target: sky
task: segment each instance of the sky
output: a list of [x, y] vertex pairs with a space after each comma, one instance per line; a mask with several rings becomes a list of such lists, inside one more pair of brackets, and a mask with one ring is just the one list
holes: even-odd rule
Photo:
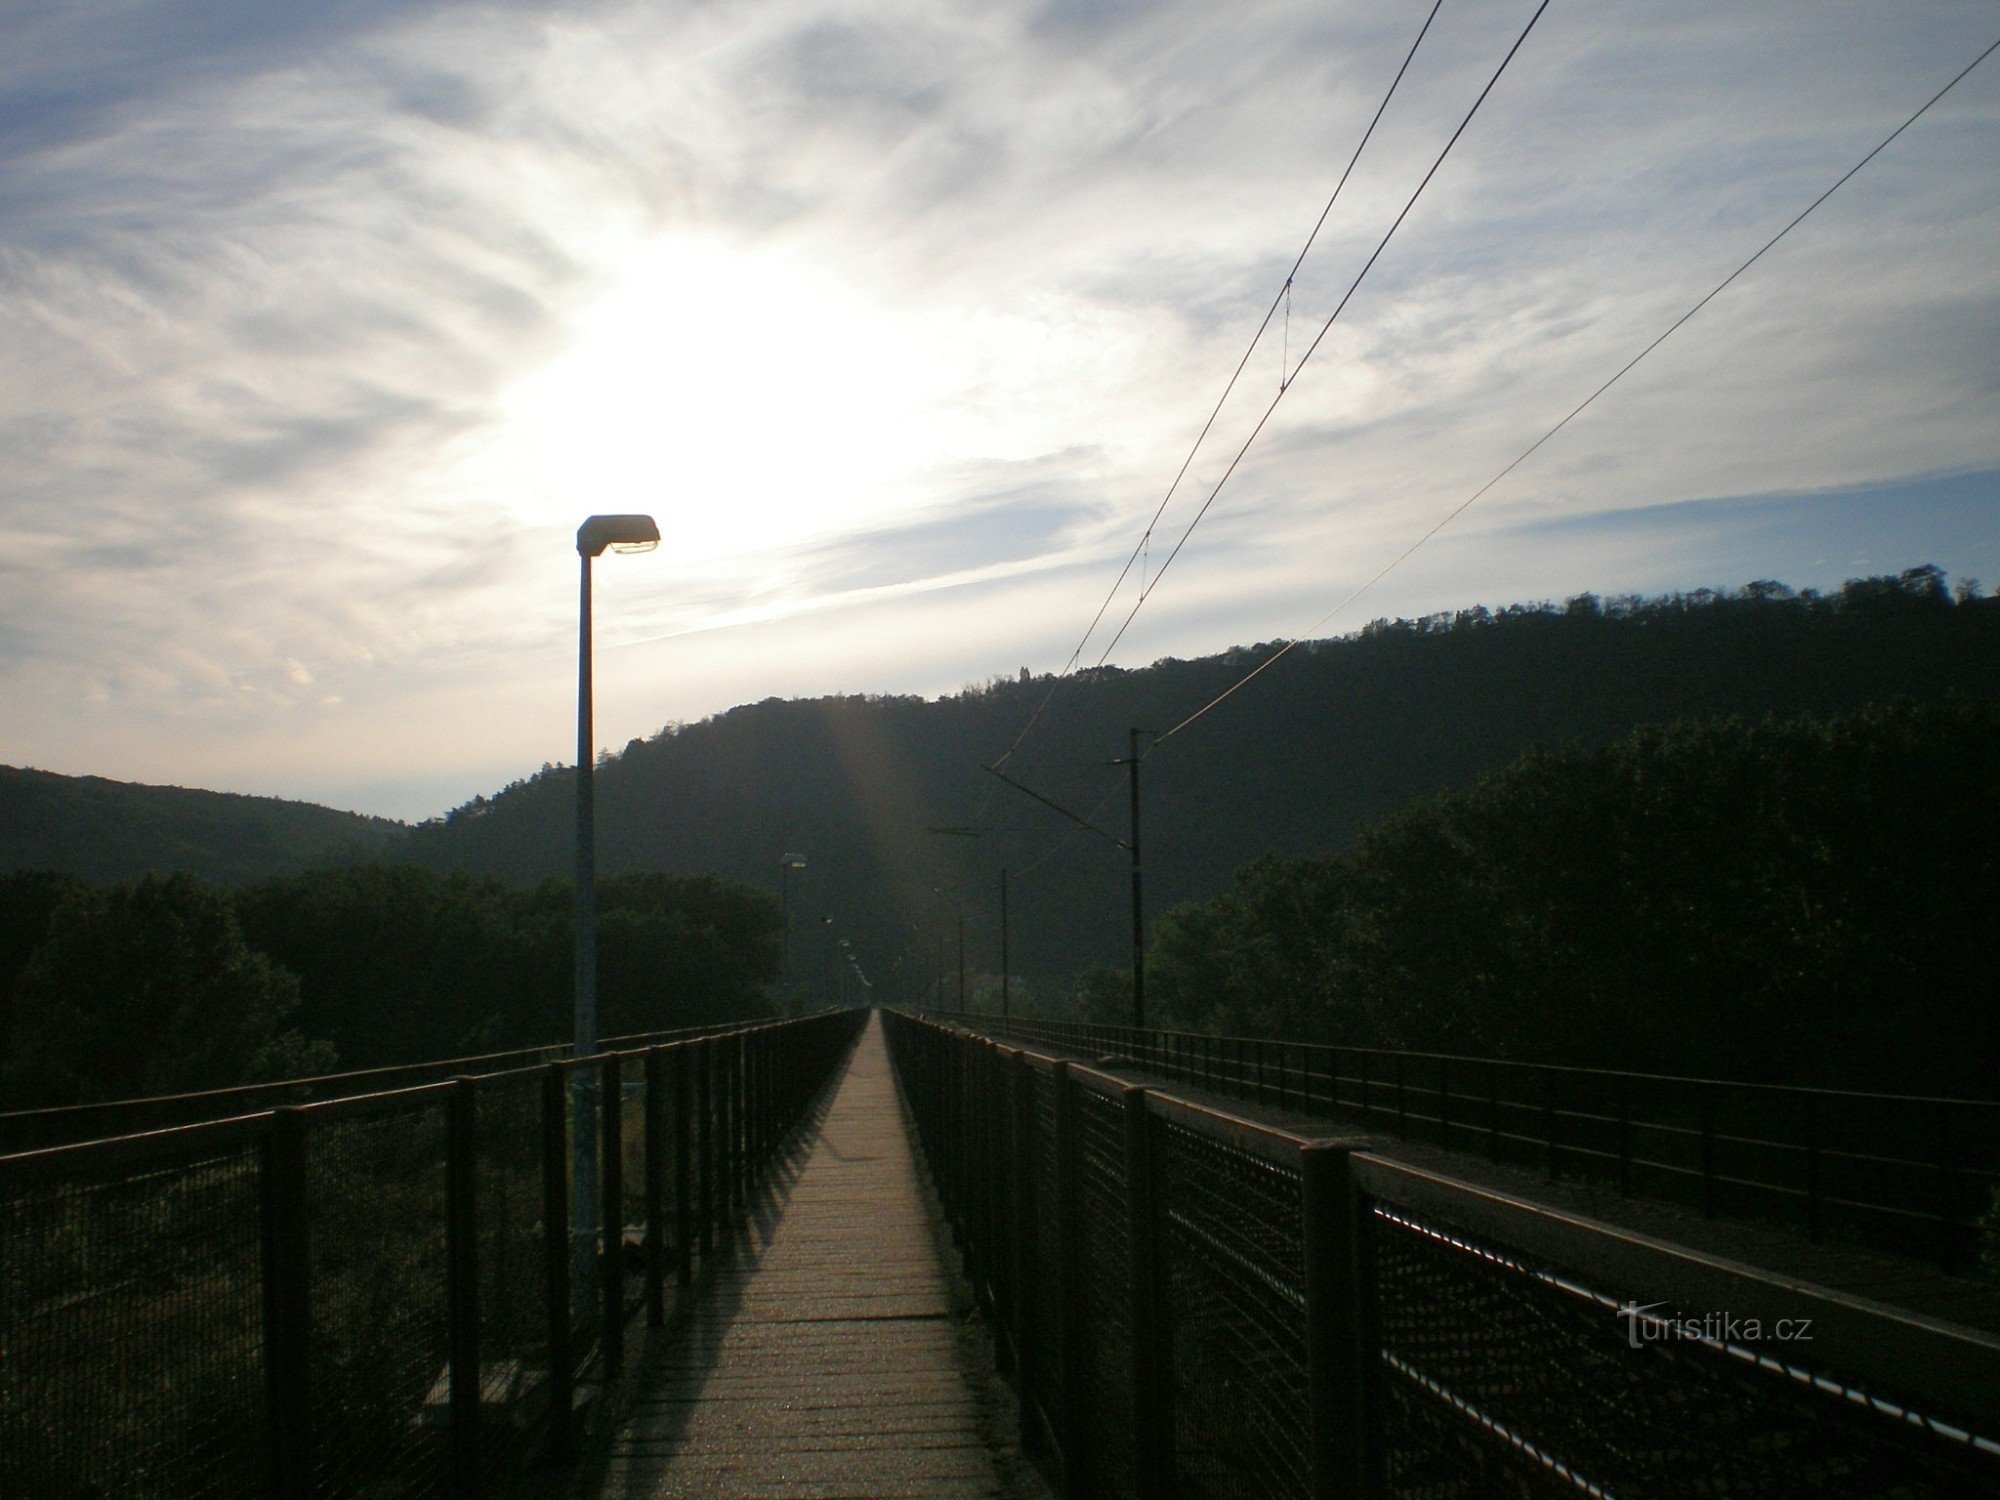
[[[1108, 659], [1126, 666], [1478, 604], [1779, 581], [1810, 587], [1925, 563], [2000, 583], [2000, 55], [1985, 64], [1583, 415], [1345, 608], [1340, 606], [1688, 309], [2000, 35], [1993, 4], [1811, 0], [1550, 5], [1310, 359], [1299, 361], [1533, 12], [1531, 0], [1446, 0], [1273, 321], [1148, 540], [1144, 534], [1430, 10], [1425, 3], [799, 0], [757, 4], [190, 0], [0, 0], [0, 764], [292, 797], [415, 820], [574, 755], [578, 522], [593, 511], [655, 514], [663, 546], [595, 564], [599, 746], [777, 695], [950, 692], [1001, 674], [1062, 668], [1135, 547], [1142, 556], [1106, 618], [1150, 592]], [[1210, 493], [1214, 500], [1166, 573], [1159, 567]], [[1283, 400], [1217, 490], [1283, 380]]]

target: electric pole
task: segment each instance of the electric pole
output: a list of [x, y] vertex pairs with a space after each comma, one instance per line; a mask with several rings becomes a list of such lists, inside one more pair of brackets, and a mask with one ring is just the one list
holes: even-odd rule
[[1000, 873], [1000, 941], [1002, 1017], [1010, 1016], [1009, 918], [1008, 899], [1008, 871], [1003, 867]]
[[1141, 854], [1140, 735], [1153, 733], [1136, 727], [1129, 729], [1129, 755], [1126, 760], [1129, 773], [1130, 831], [1128, 843], [1131, 863], [1132, 961], [1133, 1024], [1135, 1029], [1144, 1029], [1145, 1023], [1143, 867]]

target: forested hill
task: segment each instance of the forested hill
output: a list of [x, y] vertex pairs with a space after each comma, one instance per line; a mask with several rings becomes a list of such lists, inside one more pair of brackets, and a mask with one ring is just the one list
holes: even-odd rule
[[237, 884], [327, 864], [398, 857], [408, 835], [405, 824], [303, 802], [185, 788], [121, 782], [93, 776], [78, 777], [0, 765], [0, 871], [46, 869], [102, 881], [131, 880], [150, 873], [189, 872], [224, 884]]
[[[2000, 600], [1952, 595], [1935, 569], [1919, 568], [1817, 597], [1763, 582], [1732, 593], [1526, 606], [1372, 625], [1352, 638], [1302, 645], [1152, 755], [1143, 768], [1148, 909], [1216, 894], [1253, 857], [1342, 852], [1361, 825], [1418, 796], [1500, 768], [1536, 745], [1604, 744], [1642, 723], [1844, 710], [1897, 698], [2000, 697]], [[1093, 962], [1124, 962], [1129, 950], [1126, 854], [984, 774], [1047, 697], [1049, 703], [1007, 771], [1123, 837], [1127, 726], [1164, 730], [1182, 721], [1279, 649], [1270, 644], [1135, 671], [1090, 671], [1056, 685], [1024, 675], [934, 701], [889, 696], [765, 701], [631, 743], [599, 768], [600, 858], [605, 868], [711, 872], [777, 889], [780, 854], [800, 852], [809, 864], [791, 878], [796, 968], [809, 977], [832, 959], [831, 935], [848, 935], [882, 996], [904, 996], [956, 970], [956, 917], [963, 911], [970, 968], [997, 968], [997, 872], [1011, 869], [1014, 969], [1048, 985]], [[410, 855], [425, 864], [528, 880], [565, 873], [571, 857], [573, 773], [557, 766], [412, 831]], [[975, 837], [930, 831], [978, 824]]]

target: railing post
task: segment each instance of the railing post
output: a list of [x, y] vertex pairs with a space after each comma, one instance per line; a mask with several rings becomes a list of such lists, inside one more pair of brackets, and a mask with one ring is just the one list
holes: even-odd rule
[[720, 1045], [722, 1065], [722, 1105], [723, 1113], [721, 1137], [723, 1152], [722, 1180], [724, 1209], [723, 1225], [725, 1229], [733, 1226], [739, 1219], [741, 1208], [741, 1072], [740, 1035], [726, 1032]]
[[770, 1032], [760, 1031], [752, 1036], [757, 1108], [755, 1117], [756, 1165], [759, 1174], [768, 1163], [775, 1151], [776, 1133], [773, 1114], [775, 1099], [774, 1078], [772, 1064], [773, 1037]]
[[600, 1111], [601, 1246], [600, 1250], [601, 1340], [606, 1380], [617, 1381], [622, 1369], [624, 1336], [623, 1269], [624, 1210], [623, 1195], [623, 1103], [620, 1058], [615, 1054], [602, 1057], [599, 1089]]
[[455, 1079], [447, 1101], [447, 1310], [449, 1358], [449, 1419], [454, 1493], [465, 1498], [480, 1495], [480, 1391], [477, 1168], [477, 1085], [471, 1077]]
[[1545, 1066], [1541, 1071], [1543, 1087], [1543, 1107], [1545, 1146], [1545, 1168], [1547, 1180], [1554, 1181], [1557, 1176], [1557, 1135], [1554, 1074]]
[[1451, 1098], [1449, 1084], [1449, 1059], [1441, 1056], [1438, 1060], [1438, 1104], [1439, 1144], [1445, 1149], [1450, 1150], [1450, 1110]]
[[1067, 1062], [1059, 1059], [1053, 1065], [1056, 1176], [1055, 1209], [1058, 1248], [1056, 1279], [1058, 1360], [1053, 1419], [1061, 1457], [1062, 1493], [1066, 1500], [1079, 1500], [1083, 1496], [1082, 1325], [1082, 1283], [1076, 1271], [1079, 1260], [1076, 1105]]
[[267, 1432], [270, 1492], [278, 1500], [302, 1500], [310, 1491], [312, 1444], [310, 1389], [310, 1233], [307, 1192], [305, 1116], [297, 1106], [275, 1109], [271, 1129], [262, 1144], [262, 1263]]
[[1825, 1234], [1823, 1177], [1821, 1153], [1821, 1095], [1815, 1093], [1807, 1095], [1806, 1143], [1806, 1193], [1809, 1237], [1815, 1241], [1821, 1240]]
[[1012, 1112], [1013, 1170], [1011, 1242], [1013, 1296], [1010, 1310], [1014, 1362], [1018, 1377], [1021, 1435], [1024, 1445], [1029, 1439], [1036, 1367], [1032, 1340], [1034, 1321], [1029, 1310], [1036, 1269], [1034, 1262], [1034, 1213], [1032, 1071], [1025, 1052], [1014, 1052], [1008, 1069], [1009, 1103]]
[[1628, 1075], [1620, 1075], [1618, 1082], [1618, 1124], [1619, 1191], [1622, 1196], [1630, 1197], [1632, 1193], [1632, 1171], [1633, 1165], [1631, 1107], [1631, 1081]]
[[733, 1048], [736, 1068], [737, 1154], [737, 1184], [736, 1203], [738, 1222], [747, 1222], [755, 1172], [751, 1123], [752, 1111], [750, 1064], [750, 1039], [747, 1033], [738, 1031]]
[[1936, 1211], [1938, 1220], [1937, 1257], [1939, 1265], [1947, 1271], [1956, 1271], [1968, 1258], [1965, 1250], [1970, 1246], [1975, 1257], [1978, 1236], [1963, 1210], [1963, 1190], [1956, 1146], [1952, 1105], [1940, 1100], [1934, 1107], [1933, 1153], [1935, 1162]]
[[1498, 1085], [1498, 1064], [1490, 1060], [1485, 1064], [1487, 1119], [1487, 1156], [1490, 1161], [1499, 1161], [1501, 1128], [1499, 1118]]
[[675, 1266], [677, 1286], [683, 1293], [692, 1286], [695, 1227], [691, 1174], [693, 1156], [691, 1134], [694, 1121], [693, 1101], [690, 1096], [690, 1043], [674, 1045], [672, 1052], [672, 1075], [675, 1205]]
[[647, 1049], [644, 1060], [645, 1095], [644, 1128], [645, 1189], [645, 1259], [647, 1322], [650, 1329], [665, 1326], [666, 1243], [665, 1238], [665, 1101], [663, 1094], [666, 1073], [664, 1051], [658, 1046]]
[[1156, 1204], [1157, 1183], [1151, 1118], [1145, 1088], [1132, 1088], [1123, 1095], [1124, 1157], [1128, 1209], [1127, 1228], [1132, 1370], [1130, 1374], [1135, 1427], [1134, 1444], [1138, 1500], [1162, 1500], [1172, 1492], [1175, 1472], [1173, 1394], [1170, 1367], [1172, 1344], [1166, 1323], [1169, 1311], [1158, 1243], [1160, 1221]]
[[1699, 1087], [1701, 1173], [1702, 1180], [1703, 1210], [1704, 1216], [1715, 1217], [1717, 1208], [1715, 1153], [1714, 1089], [1704, 1082]]
[[1370, 1396], [1373, 1349], [1364, 1245], [1363, 1205], [1351, 1185], [1349, 1148], [1336, 1142], [1314, 1142], [1301, 1147], [1303, 1237], [1311, 1492], [1316, 1500], [1348, 1500], [1375, 1495], [1378, 1458]]
[[756, 1030], [744, 1032], [742, 1039], [745, 1085], [745, 1158], [746, 1206], [754, 1205], [756, 1185], [762, 1161], [762, 1116], [763, 1102], [760, 1035]]
[[699, 1244], [704, 1269], [713, 1257], [715, 1242], [715, 1224], [718, 1207], [715, 1179], [716, 1151], [714, 1120], [714, 1047], [711, 1040], [704, 1038], [692, 1043], [696, 1083], [696, 1136], [699, 1183]]
[[573, 1423], [575, 1361], [573, 1352], [571, 1267], [573, 1255], [569, 1222], [570, 1199], [566, 1077], [563, 1063], [549, 1062], [543, 1072], [542, 1113], [542, 1162], [545, 1304], [549, 1351], [550, 1457], [557, 1463], [571, 1463], [575, 1457]]
[[987, 1104], [988, 1059], [991, 1051], [991, 1042], [981, 1038], [968, 1043], [968, 1089], [969, 1125], [967, 1153], [972, 1192], [967, 1268], [976, 1299], [990, 1311], [994, 1305], [991, 1232], [994, 1219], [994, 1144]]

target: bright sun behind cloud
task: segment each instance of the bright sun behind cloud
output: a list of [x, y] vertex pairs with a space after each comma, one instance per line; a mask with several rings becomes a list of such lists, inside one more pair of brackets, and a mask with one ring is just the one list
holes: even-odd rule
[[918, 325], [872, 306], [856, 291], [783, 250], [731, 248], [713, 241], [678, 236], [646, 245], [618, 267], [605, 292], [577, 317], [566, 349], [506, 392], [497, 457], [511, 505], [527, 520], [560, 526], [590, 511], [644, 510], [656, 514], [678, 558], [711, 561], [750, 554], [795, 539], [832, 532], [922, 503], [916, 485], [917, 454], [931, 462], [954, 423], [939, 401], [936, 359]]

